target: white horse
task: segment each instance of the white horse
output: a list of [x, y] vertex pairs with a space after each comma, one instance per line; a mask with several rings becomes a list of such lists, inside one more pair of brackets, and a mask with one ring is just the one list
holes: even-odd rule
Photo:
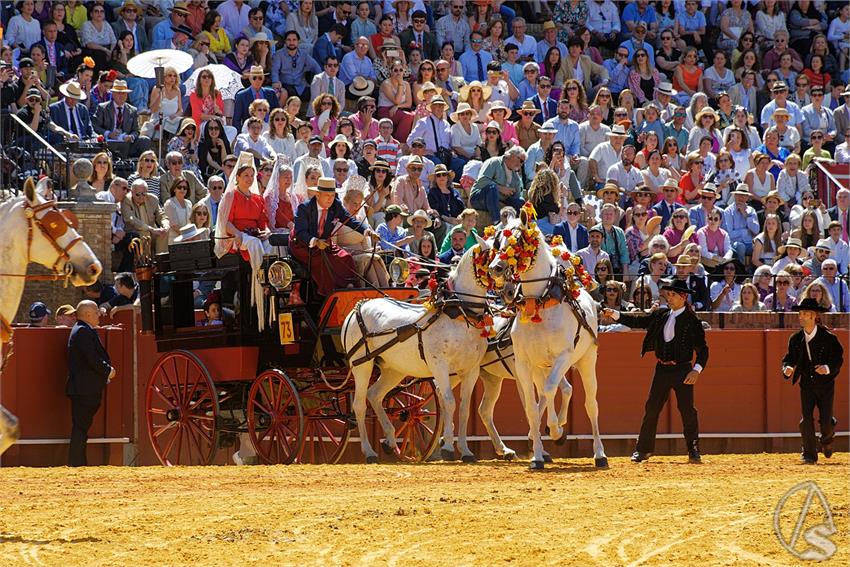
[[[516, 374], [513, 345], [510, 341], [505, 341], [504, 345], [495, 350], [488, 350], [481, 364], [481, 372], [480, 377], [483, 384], [483, 394], [478, 409], [479, 416], [487, 431], [493, 445], [496, 455], [506, 460], [515, 460], [516, 452], [505, 445], [496, 429], [494, 419], [494, 408], [500, 396], [503, 380], [515, 380]], [[566, 423], [569, 404], [572, 393], [572, 387], [564, 376], [559, 385], [562, 395], [561, 407], [558, 412], [558, 422], [563, 427]], [[502, 334], [504, 328], [512, 323], [512, 319], [501, 317], [494, 317], [494, 327], [498, 337]], [[522, 388], [517, 389], [521, 402], [524, 408], [524, 401]], [[551, 462], [551, 456], [544, 450], [543, 455], [544, 461]], [[559, 442], [564, 441], [563, 435]]]
[[[30, 178], [25, 183], [23, 196], [9, 198], [0, 204], [0, 270], [0, 343], [10, 342], [12, 338], [12, 322], [18, 309], [25, 285], [27, 265], [33, 261], [52, 270], [57, 279], [66, 279], [76, 286], [90, 285], [96, 281], [102, 270], [102, 266], [90, 248], [76, 230], [74, 216], [58, 209], [54, 200], [47, 202], [36, 193], [34, 181]], [[0, 455], [17, 440], [19, 434], [17, 419], [0, 406]]]
[[[542, 469], [544, 465], [543, 446], [540, 431], [541, 408], [546, 408], [549, 434], [553, 440], [559, 440], [565, 433], [554, 407], [554, 396], [568, 369], [573, 366], [580, 372], [585, 392], [585, 408], [592, 427], [595, 463], [597, 467], [607, 467], [607, 459], [599, 433], [598, 418], [596, 366], [597, 350], [596, 334], [598, 325], [596, 307], [590, 295], [582, 288], [574, 301], [562, 301], [556, 295], [541, 304], [539, 309], [529, 309], [524, 316], [517, 316], [511, 329], [517, 372], [516, 377], [522, 396], [533, 445], [532, 469]], [[559, 286], [559, 259], [552, 255], [552, 249], [545, 241], [542, 234], [530, 220], [524, 209], [518, 218], [510, 222], [507, 228], [511, 236], [502, 235], [497, 241], [498, 252], [489, 267], [492, 277], [504, 277], [515, 270], [520, 282], [524, 304], [527, 308], [546, 298], [548, 291]], [[521, 258], [521, 252], [529, 253], [530, 266], [514, 266], [517, 258]], [[577, 268], [567, 263], [568, 279]], [[540, 399], [539, 405], [535, 403], [535, 390]]]
[[[383, 398], [406, 377], [421, 378], [434, 377], [444, 418], [442, 459], [454, 460], [454, 431], [453, 418], [456, 405], [452, 392], [452, 374], [458, 374], [461, 385], [461, 399], [458, 448], [465, 463], [476, 460], [465, 441], [471, 396], [487, 346], [487, 338], [482, 336], [482, 330], [473, 325], [463, 316], [454, 319], [444, 312], [385, 298], [364, 301], [348, 315], [342, 327], [342, 340], [355, 381], [355, 392], [353, 406], [357, 421], [363, 453], [367, 463], [377, 462], [377, 455], [371, 446], [365, 420], [367, 398], [381, 423], [385, 436], [381, 443], [387, 453], [394, 451], [397, 445], [393, 426], [382, 406]], [[486, 307], [486, 290], [475, 281], [472, 256], [480, 246], [481, 253], [488, 252], [491, 246], [478, 237], [478, 246], [467, 251], [448, 277], [447, 288], [460, 300], [468, 304], [463, 308], [472, 316], [481, 314]], [[375, 364], [380, 370], [380, 378], [370, 387], [369, 383]]]

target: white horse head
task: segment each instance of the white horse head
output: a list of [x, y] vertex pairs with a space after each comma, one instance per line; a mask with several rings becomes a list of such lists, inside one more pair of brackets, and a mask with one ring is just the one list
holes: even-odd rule
[[27, 255], [30, 262], [35, 262], [66, 276], [73, 285], [77, 287], [89, 285], [95, 282], [102, 271], [102, 265], [77, 230], [77, 219], [73, 213], [57, 208], [55, 201], [45, 201], [36, 191], [35, 184], [31, 178], [24, 183], [24, 199], [21, 203], [24, 220], [32, 225], [27, 228], [32, 234], [29, 250], [21, 250]]
[[550, 253], [551, 248], [546, 242], [542, 233], [535, 224], [533, 208], [527, 204], [521, 208], [518, 217], [510, 220], [502, 231], [495, 235], [494, 246], [496, 251], [489, 266], [490, 276], [496, 280], [506, 280], [505, 289], [509, 288], [523, 280], [551, 276], [557, 261]]

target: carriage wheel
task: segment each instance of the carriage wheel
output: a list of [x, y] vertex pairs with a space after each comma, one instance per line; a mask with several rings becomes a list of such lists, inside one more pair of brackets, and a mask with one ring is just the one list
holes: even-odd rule
[[302, 445], [304, 432], [304, 419], [297, 390], [287, 376], [279, 370], [273, 369], [262, 372], [253, 383], [249, 391], [247, 406], [247, 419], [249, 436], [259, 458], [266, 464], [287, 464], [294, 461]]
[[395, 428], [398, 448], [396, 452], [399, 459], [404, 462], [420, 462], [426, 460], [434, 450], [439, 442], [442, 425], [442, 416], [438, 402], [436, 388], [432, 379], [414, 382], [387, 396], [384, 401], [384, 408]]
[[302, 404], [305, 410], [305, 433], [303, 446], [298, 458], [299, 462], [307, 464], [334, 464], [338, 462], [346, 450], [351, 431], [349, 426], [352, 413], [350, 391], [334, 392], [323, 387], [309, 389], [303, 393]]
[[168, 466], [177, 465], [207, 465], [212, 461], [217, 447], [218, 434], [216, 424], [219, 413], [218, 401], [214, 385], [209, 373], [202, 362], [193, 353], [179, 350], [164, 354], [156, 364], [148, 382], [146, 398], [148, 433], [155, 452], [161, 464]]

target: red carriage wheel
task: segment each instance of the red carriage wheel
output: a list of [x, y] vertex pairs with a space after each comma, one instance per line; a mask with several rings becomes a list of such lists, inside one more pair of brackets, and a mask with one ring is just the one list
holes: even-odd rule
[[161, 464], [168, 466], [175, 465], [206, 465], [212, 461], [217, 448], [218, 434], [216, 425], [219, 412], [219, 407], [214, 384], [204, 364], [192, 352], [177, 350], [163, 355], [155, 365], [148, 382], [146, 398], [148, 432], [154, 450]]
[[302, 395], [302, 406], [305, 412], [305, 429], [304, 442], [298, 460], [306, 464], [334, 464], [338, 462], [346, 450], [351, 431], [349, 425], [352, 414], [351, 403], [351, 395], [349, 391], [336, 392], [320, 384], [305, 391]]
[[384, 399], [384, 409], [395, 427], [397, 444], [396, 454], [402, 462], [420, 462], [426, 460], [434, 450], [439, 442], [442, 428], [442, 416], [438, 402], [436, 388], [432, 379], [415, 381], [393, 392]]
[[286, 374], [275, 368], [262, 372], [253, 383], [249, 391], [247, 405], [247, 420], [249, 436], [259, 458], [266, 464], [287, 464], [294, 461], [302, 445], [304, 433], [304, 420], [298, 392]]

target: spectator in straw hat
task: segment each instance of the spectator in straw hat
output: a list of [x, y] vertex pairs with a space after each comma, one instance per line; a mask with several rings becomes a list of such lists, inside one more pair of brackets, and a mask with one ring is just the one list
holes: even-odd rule
[[150, 148], [151, 144], [150, 138], [140, 135], [137, 109], [126, 102], [130, 91], [125, 80], [115, 80], [111, 89], [112, 100], [98, 105], [92, 119], [92, 127], [98, 134], [103, 135], [112, 151], [124, 157], [137, 157]]
[[194, 35], [185, 23], [189, 13], [185, 2], [181, 1], [174, 4], [169, 17], [157, 24], [153, 29], [151, 35], [151, 45], [152, 49], [167, 49], [171, 48], [174, 37], [180, 27], [184, 26], [188, 31], [187, 37], [191, 37]]
[[255, 100], [263, 98], [268, 101], [270, 110], [274, 109], [279, 107], [278, 97], [273, 88], [263, 86], [265, 78], [265, 72], [262, 66], [252, 66], [249, 73], [250, 86], [237, 92], [234, 102], [234, 107], [232, 123], [234, 127], [241, 131], [243, 123], [249, 115], [249, 106]]
[[150, 41], [144, 25], [140, 20], [144, 13], [142, 7], [137, 4], [132, 0], [126, 0], [121, 7], [116, 10], [119, 19], [111, 24], [116, 37], [120, 37], [122, 31], [129, 31], [133, 34], [134, 40], [134, 49], [137, 54], [144, 53], [150, 49]]
[[755, 209], [747, 204], [752, 197], [747, 184], [739, 184], [730, 194], [734, 200], [724, 211], [722, 225], [729, 235], [738, 262], [746, 266], [746, 257], [752, 253], [753, 245], [753, 239], [759, 232], [759, 227], [757, 215]]
[[539, 141], [539, 132], [540, 125], [533, 120], [541, 111], [534, 106], [533, 102], [526, 100], [517, 111], [519, 119], [514, 122], [514, 127], [519, 145], [528, 150], [531, 145]]
[[421, 138], [424, 142], [425, 148], [424, 155], [436, 164], [443, 163], [451, 169], [456, 170], [463, 167], [460, 160], [455, 160], [450, 150], [451, 144], [451, 127], [446, 118], [448, 104], [442, 96], [437, 95], [433, 97], [427, 107], [430, 113], [416, 122], [407, 140], [408, 145], [412, 145], [414, 139]]
[[803, 268], [816, 278], [822, 275], [822, 263], [827, 260], [832, 251], [829, 241], [829, 239], [820, 239], [814, 247], [810, 254], [810, 257], [803, 264]]

